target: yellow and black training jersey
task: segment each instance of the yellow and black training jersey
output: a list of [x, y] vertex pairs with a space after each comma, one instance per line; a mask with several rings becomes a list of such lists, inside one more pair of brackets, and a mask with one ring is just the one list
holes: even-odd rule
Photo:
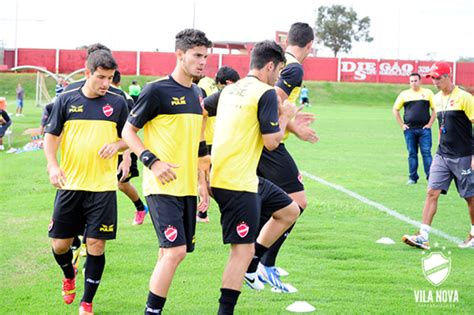
[[143, 168], [143, 185], [144, 195], [159, 194], [178, 196], [197, 196], [197, 190], [198, 152], [202, 122], [202, 97], [200, 89], [194, 84], [190, 87], [183, 86], [169, 76], [148, 84], [142, 91], [135, 107], [130, 114], [128, 121], [137, 128], [144, 128], [144, 145], [162, 161], [178, 165], [180, 167], [172, 170], [176, 173], [177, 179], [163, 186], [160, 182], [148, 168]]
[[65, 173], [67, 180], [64, 190], [77, 190], [98, 192], [103, 191], [112, 191], [117, 189], [117, 155], [110, 159], [102, 159], [98, 154], [103, 145], [113, 143], [119, 140], [124, 125], [128, 115], [127, 105], [123, 97], [109, 91], [103, 96], [95, 98], [89, 98], [84, 95], [80, 88], [59, 94], [53, 106], [51, 114], [44, 132], [57, 136], [61, 136], [61, 160], [60, 167]]
[[204, 107], [208, 113], [208, 116], [206, 124], [205, 134], [205, 138], [206, 142], [208, 145], [212, 145], [213, 141], [214, 133], [215, 129], [215, 125], [217, 110], [218, 102], [220, 97], [221, 91], [218, 91], [213, 94], [204, 98]]
[[430, 109], [434, 109], [433, 98], [433, 93], [430, 89], [421, 88], [417, 91], [410, 89], [402, 91], [397, 98], [393, 106], [394, 109], [399, 110], [403, 107], [404, 111], [403, 119], [405, 124], [412, 128], [423, 128], [429, 121], [431, 116]]
[[276, 84], [280, 88], [288, 95], [288, 100], [292, 103], [297, 104], [298, 97], [300, 93], [302, 83], [304, 74], [302, 65], [298, 61], [295, 56], [288, 52], [285, 52], [286, 62], [285, 66], [280, 73], [280, 77]]
[[474, 103], [473, 96], [469, 93], [455, 86], [453, 90], [449, 95], [444, 95], [441, 90], [434, 97], [434, 101], [440, 128], [440, 140], [437, 153], [446, 157], [460, 157], [474, 155], [474, 141], [472, 133], [472, 120], [474, 120]]
[[275, 89], [271, 86], [262, 82], [254, 76], [249, 76], [233, 84], [225, 87], [220, 96], [217, 111], [215, 131], [212, 150], [211, 187], [219, 188], [237, 191], [257, 192], [258, 182], [256, 171], [263, 147], [262, 134], [268, 134], [279, 132], [278, 113], [278, 102]]

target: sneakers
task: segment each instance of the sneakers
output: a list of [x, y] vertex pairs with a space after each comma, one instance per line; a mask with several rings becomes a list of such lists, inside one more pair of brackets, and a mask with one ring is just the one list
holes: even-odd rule
[[457, 246], [460, 248], [473, 248], [474, 250], [474, 236], [470, 234], [469, 234], [466, 240], [465, 240]]
[[259, 278], [262, 282], [267, 283], [273, 287], [276, 288], [282, 292], [286, 293], [290, 290], [281, 282], [279, 272], [278, 274], [277, 268], [273, 266], [269, 267], [259, 263], [257, 271], [258, 275]]
[[251, 289], [259, 291], [264, 289], [264, 285], [260, 280], [256, 272], [252, 273], [246, 273], [244, 277], [245, 282]]
[[92, 315], [94, 314], [92, 308], [92, 303], [82, 302], [81, 301], [79, 311], [79, 315]]
[[145, 217], [148, 211], [148, 207], [146, 206], [145, 205], [145, 210], [140, 211], [136, 211], [135, 213], [135, 217], [132, 223], [132, 225], [139, 225], [143, 224], [144, 220]]
[[65, 303], [67, 304], [71, 304], [74, 300], [76, 295], [75, 278], [73, 279], [64, 278], [63, 280], [62, 287], [62, 295]]
[[409, 179], [406, 183], [406, 185], [412, 185], [417, 183], [417, 182], [411, 179]]
[[402, 237], [402, 241], [406, 243], [406, 244], [410, 246], [415, 247], [426, 250], [430, 250], [429, 242], [425, 239], [418, 232], [413, 235], [405, 235]]

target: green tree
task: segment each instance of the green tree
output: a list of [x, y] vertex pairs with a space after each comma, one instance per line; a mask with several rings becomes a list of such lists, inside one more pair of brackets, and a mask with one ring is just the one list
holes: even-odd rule
[[367, 16], [359, 20], [355, 11], [351, 8], [347, 8], [341, 5], [334, 5], [330, 7], [324, 6], [319, 7], [316, 22], [316, 32], [317, 42], [331, 49], [336, 57], [339, 51], [348, 52], [352, 49], [352, 40], [370, 42], [374, 40], [369, 34], [370, 22], [370, 18]]

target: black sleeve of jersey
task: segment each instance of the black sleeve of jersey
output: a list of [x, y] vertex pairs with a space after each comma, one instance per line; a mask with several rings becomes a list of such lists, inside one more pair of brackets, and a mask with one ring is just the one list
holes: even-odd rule
[[141, 129], [147, 122], [151, 120], [157, 116], [159, 112], [160, 100], [157, 89], [153, 84], [147, 84], [142, 91], [139, 96], [137, 103], [131, 112], [128, 118], [128, 122], [137, 128]]
[[63, 101], [64, 97], [61, 97], [65, 94], [61, 94], [56, 100], [52, 108], [50, 118], [49, 116], [48, 122], [45, 129], [45, 133], [49, 133], [56, 136], [60, 136], [63, 129], [64, 124], [66, 121], [66, 106], [64, 106]]
[[204, 89], [200, 87], [198, 88], [202, 91], [201, 92], [203, 98], [207, 97], [207, 93], [206, 93], [205, 89]]
[[282, 89], [289, 96], [294, 88], [301, 85], [303, 78], [303, 67], [299, 64], [295, 63], [287, 66], [281, 71], [279, 80], [275, 85]]
[[81, 79], [81, 80], [70, 83], [64, 88], [63, 93], [67, 91], [69, 91], [75, 89], [80, 88], [85, 84], [86, 80], [87, 79]]
[[207, 111], [210, 117], [211, 116], [216, 116], [217, 109], [218, 103], [220, 97], [221, 91], [219, 91], [209, 96], [204, 99], [204, 107]]
[[123, 104], [119, 119], [117, 123], [117, 132], [119, 137], [121, 138], [122, 136], [122, 131], [125, 124], [127, 120], [127, 118], [129, 114], [128, 106], [127, 102], [124, 101]]
[[51, 103], [47, 105], [46, 105], [43, 112], [41, 122], [41, 126], [44, 127], [45, 127], [51, 114], [52, 108], [54, 104], [55, 103]]
[[126, 101], [127, 99], [128, 110], [129, 112], [134, 108], [135, 104], [133, 99], [131, 98], [127, 98]]
[[258, 119], [260, 126], [260, 130], [262, 134], [268, 134], [275, 133], [280, 131], [279, 125], [278, 108], [278, 102], [277, 95], [275, 89], [270, 89], [263, 94], [260, 98], [258, 104]]
[[11, 120], [7, 112], [2, 110], [1, 113], [2, 118], [6, 121], [4, 122], [8, 122], [7, 123]]

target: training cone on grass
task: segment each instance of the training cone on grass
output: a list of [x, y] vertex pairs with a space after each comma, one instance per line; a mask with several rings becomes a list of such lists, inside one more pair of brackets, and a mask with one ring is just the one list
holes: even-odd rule
[[307, 313], [315, 311], [316, 309], [315, 307], [305, 301], [297, 301], [287, 307], [286, 310], [291, 312], [300, 313]]
[[391, 238], [387, 237], [383, 237], [379, 239], [376, 242], [376, 243], [381, 244], [387, 245], [391, 245], [395, 244], [395, 240], [394, 242]]

